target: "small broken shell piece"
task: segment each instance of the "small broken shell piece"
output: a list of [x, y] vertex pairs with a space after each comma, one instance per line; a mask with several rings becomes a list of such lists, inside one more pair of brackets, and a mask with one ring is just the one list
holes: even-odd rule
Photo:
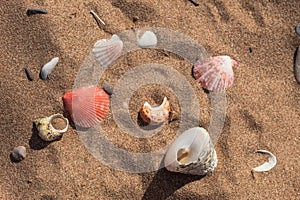
[[144, 122], [145, 122], [152, 125], [157, 125], [162, 123], [168, 119], [169, 118], [170, 106], [167, 97], [164, 97], [164, 99], [161, 105], [156, 107], [153, 107], [147, 102], [143, 105], [140, 111], [140, 115]]
[[155, 34], [151, 31], [145, 31], [141, 36], [140, 30], [138, 30], [137, 33], [137, 43], [140, 48], [151, 48], [156, 46], [157, 44], [157, 38]]
[[267, 154], [271, 157], [269, 157], [269, 161], [264, 163], [261, 165], [252, 169], [252, 171], [261, 172], [268, 171], [270, 170], [276, 165], [277, 161], [276, 157], [270, 152], [265, 150], [258, 150], [254, 153], [262, 153]]
[[200, 175], [205, 175], [212, 172], [217, 165], [217, 155], [208, 133], [204, 128], [198, 127], [194, 127], [183, 132], [171, 145], [167, 152], [165, 157], [164, 162], [166, 169], [170, 171], [177, 172], [185, 174]]
[[[52, 115], [50, 117], [40, 118], [34, 121], [35, 124], [38, 131], [38, 133], [39, 137], [45, 141], [52, 141], [60, 139], [65, 132], [67, 131], [69, 123], [68, 119], [66, 118], [61, 114], [56, 114]], [[66, 125], [65, 128], [64, 128], [60, 130], [53, 127], [52, 120], [59, 118], [63, 119]]]
[[57, 64], [59, 60], [59, 58], [58, 57], [54, 57], [54, 58], [43, 66], [40, 73], [40, 76], [42, 80], [46, 80], [48, 77], [48, 76], [52, 71]]

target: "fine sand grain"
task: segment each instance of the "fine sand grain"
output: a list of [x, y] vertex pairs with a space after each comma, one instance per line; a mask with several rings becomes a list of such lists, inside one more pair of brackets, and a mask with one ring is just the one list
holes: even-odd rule
[[[106, 0], [98, 1], [12, 0], [0, 2], [0, 111], [1, 132], [0, 137], [0, 199], [205, 199], [297, 199], [300, 195], [299, 163], [300, 87], [293, 74], [293, 57], [296, 49], [300, 44], [300, 36], [295, 35], [295, 27], [300, 21], [300, 0], [259, 0], [194, 0], [200, 4], [196, 7], [187, 0]], [[189, 176], [169, 172], [164, 169], [145, 173], [129, 173], [110, 168], [93, 157], [86, 149], [71, 125], [60, 141], [49, 143], [40, 141], [33, 126], [33, 120], [57, 113], [64, 113], [61, 98], [65, 92], [71, 91], [77, 74], [85, 58], [90, 52], [95, 42], [100, 39], [110, 38], [112, 34], [139, 27], [161, 27], [177, 31], [190, 37], [200, 44], [212, 55], [228, 55], [241, 63], [240, 67], [234, 69], [235, 75], [234, 85], [226, 91], [227, 103], [226, 120], [221, 136], [215, 146], [218, 157], [218, 166], [212, 174], [205, 177]], [[118, 147], [134, 152], [147, 152], [161, 148], [173, 140], [180, 120], [180, 109], [177, 98], [170, 90], [155, 85], [142, 87], [134, 93], [128, 106], [132, 119], [138, 121], [137, 112], [145, 101], [158, 105], [166, 95], [170, 100], [174, 119], [169, 121], [158, 134], [148, 140], [135, 138], [128, 135], [118, 128], [111, 112], [101, 124], [106, 133], [106, 137]], [[140, 50], [121, 57], [99, 79], [99, 87], [105, 82], [115, 85], [126, 72], [140, 64], [155, 62], [171, 66], [186, 77], [197, 95], [201, 111], [200, 125], [208, 129], [210, 120], [209, 97], [191, 76], [191, 65], [181, 58], [168, 52], [153, 50]], [[268, 172], [251, 174], [251, 169], [268, 160], [268, 156], [253, 153], [259, 149], [270, 150], [277, 158], [278, 164]], [[47, 80], [43, 81], [38, 77], [41, 67], [54, 57], [60, 57], [59, 62]], [[28, 149], [26, 159], [18, 163], [11, 162], [9, 155], [13, 147], [22, 145]], [[39, 8], [47, 10], [48, 14], [26, 16], [26, 8]], [[106, 24], [97, 23], [90, 13], [92, 8]], [[35, 77], [33, 81], [28, 80], [24, 71], [27, 66]]]

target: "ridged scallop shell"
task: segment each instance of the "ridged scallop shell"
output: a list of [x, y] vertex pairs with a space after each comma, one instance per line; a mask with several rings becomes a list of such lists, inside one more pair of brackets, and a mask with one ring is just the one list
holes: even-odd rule
[[143, 105], [140, 111], [140, 115], [144, 122], [149, 123], [147, 124], [157, 125], [162, 123], [168, 119], [170, 110], [170, 106], [167, 97], [164, 97], [164, 99], [161, 105], [156, 107], [153, 107], [147, 102]]
[[233, 84], [234, 78], [234, 73], [232, 67], [234, 65], [239, 65], [236, 61], [232, 59], [228, 56], [215, 56], [213, 57], [212, 57], [207, 60], [202, 61], [202, 60], [197, 61], [194, 65], [193, 74], [195, 79], [200, 83], [202, 87], [210, 91], [222, 91], [229, 87]]
[[82, 87], [71, 92], [67, 93], [63, 96], [63, 101], [65, 109], [69, 112], [72, 120], [76, 125], [86, 128], [95, 126], [102, 121], [105, 117], [109, 110], [109, 106], [110, 102], [108, 94], [104, 90], [99, 88], [95, 86], [88, 86], [86, 87]]
[[110, 65], [121, 56], [122, 51], [123, 47], [123, 43], [118, 36], [114, 34], [115, 35], [112, 35], [111, 39], [103, 39], [96, 42], [93, 48], [93, 52], [97, 60], [100, 62], [101, 66], [102, 66], [106, 67]]
[[[51, 141], [60, 139], [65, 132], [67, 131], [69, 123], [68, 119], [66, 118], [61, 114], [55, 114], [48, 117], [40, 118], [34, 121], [35, 124], [38, 131], [38, 133], [39, 137], [45, 141]], [[61, 130], [55, 129], [52, 124], [52, 120], [57, 119], [55, 118], [60, 118], [64, 120], [66, 124], [65, 128]]]
[[165, 157], [164, 162], [166, 169], [170, 171], [177, 172], [185, 174], [200, 175], [204, 175], [212, 172], [217, 165], [217, 156], [209, 135], [207, 131], [203, 128], [198, 127], [194, 127], [182, 133], [171, 145], [167, 152]]

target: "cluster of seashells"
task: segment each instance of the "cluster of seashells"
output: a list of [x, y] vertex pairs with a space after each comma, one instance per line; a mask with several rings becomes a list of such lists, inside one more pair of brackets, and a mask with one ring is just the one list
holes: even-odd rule
[[[217, 155], [208, 132], [203, 127], [193, 127], [183, 132], [170, 146], [164, 158], [164, 164], [167, 170], [184, 174], [201, 175], [212, 173], [217, 165]], [[62, 99], [65, 110], [68, 111], [72, 120], [77, 126], [85, 128], [93, 127], [100, 123], [105, 117], [109, 111], [110, 101], [109, 95], [114, 92], [111, 88], [105, 89], [101, 89], [95, 86], [86, 86], [74, 90], [65, 94]], [[213, 92], [217, 92], [224, 91], [233, 84], [234, 78], [233, 67], [240, 64], [228, 56], [214, 56], [204, 60], [199, 60], [194, 63], [193, 68], [193, 75], [196, 80], [203, 88]], [[120, 38], [116, 35], [112, 35], [111, 39], [103, 39], [96, 42], [93, 48], [93, 52], [97, 60], [101, 66], [106, 67], [110, 65], [121, 56], [124, 44]], [[59, 139], [68, 127], [68, 119], [64, 118], [61, 114], [56, 114], [49, 117], [42, 118], [34, 121], [39, 132], [39, 136], [46, 141], [51, 141]], [[143, 121], [151, 125], [160, 125], [168, 120], [170, 111], [170, 103], [166, 96], [160, 105], [156, 106], [152, 106], [146, 101], [140, 110], [140, 115]], [[151, 31], [146, 31], [142, 33], [137, 30], [137, 45], [141, 48], [154, 48], [157, 44], [157, 36]], [[44, 66], [41, 72], [41, 78], [45, 80], [58, 61], [58, 58], [54, 58]], [[66, 122], [66, 126], [63, 130], [58, 130], [53, 127], [51, 121], [56, 118], [61, 118]], [[261, 167], [252, 169], [255, 171], [265, 170], [267, 168]], [[266, 165], [269, 170], [270, 165]]]

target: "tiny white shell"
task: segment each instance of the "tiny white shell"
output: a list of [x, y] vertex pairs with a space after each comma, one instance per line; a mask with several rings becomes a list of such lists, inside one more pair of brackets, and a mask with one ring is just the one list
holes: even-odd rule
[[[66, 132], [68, 128], [69, 122], [67, 118], [66, 118], [61, 114], [55, 114], [48, 117], [40, 118], [34, 121], [35, 124], [38, 131], [38, 133], [39, 137], [45, 141], [53, 141], [61, 138], [64, 132]], [[57, 119], [55, 118], [60, 118], [64, 120], [66, 124], [65, 128], [61, 130], [55, 129], [52, 124], [52, 120]]]
[[277, 163], [277, 159], [276, 158], [271, 152], [264, 150], [257, 150], [256, 153], [262, 153], [267, 154], [271, 157], [269, 157], [269, 161], [264, 163], [261, 165], [252, 169], [253, 171], [260, 172], [268, 171], [272, 169]]
[[49, 77], [48, 76], [52, 71], [58, 62], [59, 60], [59, 58], [57, 57], [54, 58], [50, 60], [52, 61], [50, 61], [43, 66], [41, 70], [40, 75], [43, 80], [45, 80]]
[[140, 31], [137, 31], [137, 38], [138, 38], [137, 42], [139, 47], [142, 48], [148, 48], [155, 47], [157, 44], [157, 38], [155, 34], [151, 31], [145, 31], [141, 37], [139, 37]]
[[169, 171], [177, 172], [186, 174], [199, 175], [204, 175], [212, 172], [217, 165], [217, 156], [212, 143], [209, 135], [207, 131], [203, 128], [198, 127], [194, 127], [182, 133], [171, 145], [165, 156], [164, 163], [166, 167]]
[[105, 39], [99, 40], [95, 43], [93, 48], [93, 52], [97, 60], [100, 62], [101, 66], [106, 67], [112, 64], [117, 58], [121, 56], [122, 51], [123, 47], [123, 43], [118, 36], [114, 34], [115, 35], [112, 35], [111, 39]]

